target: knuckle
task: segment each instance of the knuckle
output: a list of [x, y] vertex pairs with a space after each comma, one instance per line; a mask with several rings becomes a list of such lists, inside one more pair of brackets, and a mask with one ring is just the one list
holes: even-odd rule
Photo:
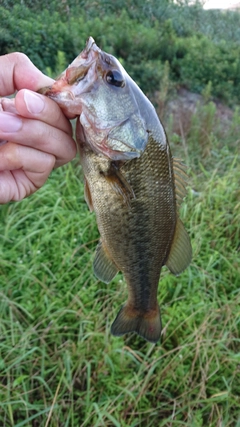
[[25, 54], [21, 52], [14, 52], [9, 54], [9, 57], [13, 58], [15, 63], [20, 63], [18, 62], [24, 63], [28, 63], [30, 61], [26, 54]]
[[9, 142], [3, 146], [1, 150], [1, 155], [3, 164], [5, 164], [7, 168], [11, 168], [13, 169], [18, 167], [18, 153], [17, 155], [18, 149], [17, 144], [16, 144], [12, 142]]
[[48, 155], [48, 161], [47, 168], [50, 173], [51, 171], [54, 167], [55, 165], [56, 159], [54, 155]]

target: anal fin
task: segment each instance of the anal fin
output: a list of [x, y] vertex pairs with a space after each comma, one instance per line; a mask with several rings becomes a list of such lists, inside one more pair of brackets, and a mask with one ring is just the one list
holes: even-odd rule
[[171, 249], [169, 255], [165, 264], [166, 264], [169, 269], [173, 274], [177, 275], [187, 268], [191, 261], [192, 255], [192, 249], [190, 239], [188, 233], [187, 233], [181, 220], [178, 217], [177, 220], [174, 237], [172, 242]]
[[115, 276], [118, 272], [118, 269], [116, 265], [109, 256], [103, 245], [101, 241], [99, 241], [99, 243], [97, 247], [93, 264], [93, 271], [97, 278], [105, 283], [109, 283]]

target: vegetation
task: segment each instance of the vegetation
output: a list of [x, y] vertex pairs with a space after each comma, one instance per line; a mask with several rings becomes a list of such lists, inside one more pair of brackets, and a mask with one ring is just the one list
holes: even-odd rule
[[[240, 296], [239, 291], [240, 271], [239, 262], [240, 222], [239, 163], [239, 113], [237, 112], [227, 135], [222, 140], [223, 129], [216, 125], [216, 115], [212, 113], [213, 107], [209, 104], [200, 108], [193, 118], [191, 128], [185, 142], [188, 148], [186, 153], [182, 138], [172, 135], [176, 141], [172, 146], [173, 154], [183, 156], [191, 168], [189, 193], [182, 209], [182, 217], [191, 235], [194, 256], [191, 266], [178, 279], [163, 269], [159, 292], [164, 329], [161, 343], [152, 346], [135, 336], [117, 338], [110, 336], [110, 325], [128, 294], [121, 274], [108, 286], [98, 281], [93, 275], [91, 266], [98, 235], [94, 217], [88, 210], [84, 201], [81, 168], [74, 162], [54, 172], [46, 185], [28, 200], [3, 206], [0, 213], [1, 255], [1, 339], [0, 424], [6, 426], [169, 426], [239, 426], [239, 366], [240, 358], [239, 316]], [[208, 156], [204, 157], [206, 145], [202, 136], [207, 127]]]
[[[181, 216], [190, 234], [193, 247], [193, 260], [189, 268], [179, 277], [174, 277], [164, 266], [159, 286], [159, 298], [164, 326], [161, 343], [153, 346], [135, 335], [118, 338], [110, 336], [110, 326], [127, 294], [126, 285], [120, 273], [110, 285], [105, 285], [96, 279], [92, 272], [92, 261], [98, 237], [94, 214], [90, 213], [84, 200], [82, 172], [77, 160], [54, 171], [45, 186], [27, 200], [2, 206], [0, 210], [0, 314], [0, 425], [8, 427], [106, 427], [180, 427], [240, 427], [240, 333], [239, 317], [240, 297], [239, 289], [240, 277], [239, 255], [240, 247], [240, 191], [239, 144], [240, 122], [239, 108], [235, 108], [231, 122], [226, 126], [218, 117], [215, 105], [210, 99], [217, 86], [227, 83], [220, 78], [210, 79], [207, 74], [202, 84], [205, 102], [197, 107], [186, 130], [179, 135], [173, 132], [172, 119], [166, 115], [165, 123], [173, 155], [182, 158], [189, 168], [189, 190], [181, 211]], [[78, 2], [71, 0], [52, 10], [38, 10], [38, 2], [26, 1], [26, 7], [13, 5], [6, 0], [0, 10], [7, 18], [1, 21], [9, 30], [4, 32], [5, 37], [19, 42], [19, 49], [42, 62], [42, 68], [56, 70], [62, 66], [63, 56], [69, 61], [80, 50], [87, 35], [92, 34], [109, 51], [116, 52], [146, 86], [157, 62], [160, 70], [155, 76], [160, 98], [153, 98], [164, 117], [164, 102], [173, 86], [181, 81], [175, 78], [177, 57], [163, 50], [167, 56], [162, 58], [158, 50], [153, 54], [151, 39], [164, 22], [178, 47], [188, 50], [184, 55], [186, 76], [192, 66], [191, 83], [200, 89], [200, 71], [194, 62], [201, 53], [193, 48], [194, 43], [204, 44], [207, 36], [216, 57], [222, 49], [223, 41], [216, 43], [209, 32], [198, 37], [189, 33], [193, 23], [182, 18], [188, 9], [183, 8], [178, 21], [173, 24], [158, 15], [160, 24], [151, 21], [150, 0], [146, 23], [141, 23], [138, 7], [119, 12], [113, 8], [113, 2], [97, 2], [99, 9], [86, 2], [84, 11], [76, 19], [73, 12]], [[41, 26], [47, 34], [56, 32], [51, 40], [47, 37], [44, 47], [46, 54], [38, 48], [45, 38], [37, 31]], [[63, 13], [61, 8], [69, 5], [69, 15], [54, 25], [55, 18]], [[17, 7], [21, 14], [18, 28], [13, 28], [11, 20], [16, 19]], [[71, 32], [57, 32], [71, 21]], [[231, 98], [231, 86], [225, 88], [226, 100]], [[174, 8], [166, 3], [166, 19]], [[72, 50], [67, 52], [63, 46], [67, 39]], [[108, 13], [98, 14], [103, 3]], [[7, 50], [14, 50], [16, 45], [7, 43]], [[19, 35], [27, 22], [24, 39]], [[78, 38], [72, 39], [72, 34], [79, 34]], [[184, 47], [183, 38], [189, 42]], [[191, 64], [190, 50], [194, 59]], [[184, 23], [179, 30], [176, 25]]]
[[204, 11], [199, 3], [194, 6], [181, 6], [166, 0], [131, 1], [121, 0], [114, 2], [107, 0], [100, 0], [96, 2], [76, 0], [56, 1], [40, 1], [28, 0], [18, 4], [9, 0], [2, 0], [0, 8], [0, 54], [20, 50], [27, 54], [38, 67], [46, 72], [48, 66], [55, 72], [58, 52], [62, 51], [65, 55], [66, 65], [73, 60], [82, 49], [87, 38], [92, 35], [103, 50], [112, 53], [120, 59], [144, 92], [153, 93], [157, 88], [162, 77], [165, 60], [169, 62], [171, 73], [170, 77], [176, 87], [183, 85], [191, 90], [201, 92], [208, 83], [212, 82], [212, 95], [222, 99], [230, 104], [239, 103], [240, 91], [240, 14], [235, 12]]

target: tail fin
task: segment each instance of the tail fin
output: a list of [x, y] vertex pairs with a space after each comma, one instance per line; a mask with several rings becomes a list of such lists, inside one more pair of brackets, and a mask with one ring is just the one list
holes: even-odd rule
[[157, 303], [156, 310], [152, 310], [144, 313], [139, 311], [133, 310], [126, 304], [120, 310], [116, 318], [111, 327], [111, 333], [116, 336], [119, 336], [129, 332], [135, 332], [141, 336], [145, 339], [150, 342], [155, 343], [160, 339], [161, 331], [161, 326], [160, 309]]

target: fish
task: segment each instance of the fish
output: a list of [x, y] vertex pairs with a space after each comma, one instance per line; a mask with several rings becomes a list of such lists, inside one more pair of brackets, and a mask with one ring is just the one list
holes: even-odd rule
[[95, 212], [100, 238], [93, 263], [93, 270], [97, 278], [106, 284], [110, 283], [118, 272], [122, 272], [128, 288], [128, 300], [121, 308], [111, 327], [111, 333], [117, 337], [130, 332], [136, 333], [151, 343], [156, 343], [161, 337], [161, 316], [157, 296], [161, 270], [165, 264], [174, 275], [179, 275], [191, 263], [192, 251], [190, 239], [179, 216], [179, 207], [186, 194], [187, 171], [181, 160], [172, 157], [169, 143], [165, 131], [153, 105], [115, 57], [101, 50], [91, 36], [84, 49], [60, 76], [51, 87], [44, 88], [40, 91], [57, 102], [63, 110], [77, 116], [76, 137], [84, 178], [84, 187], [85, 199], [90, 210]]

